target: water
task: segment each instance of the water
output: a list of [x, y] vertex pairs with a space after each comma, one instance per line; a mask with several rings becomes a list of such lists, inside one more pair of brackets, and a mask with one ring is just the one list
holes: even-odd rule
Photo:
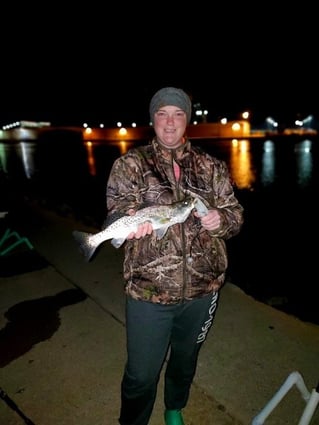
[[[317, 257], [315, 248], [318, 238], [317, 214], [316, 209], [319, 181], [319, 168], [318, 139], [286, 137], [271, 140], [255, 139], [237, 141], [225, 140], [193, 140], [193, 144], [201, 145], [208, 152], [226, 161], [235, 184], [237, 197], [245, 209], [245, 223], [240, 234], [227, 242], [229, 251], [229, 280], [257, 299], [303, 320], [319, 324], [319, 312], [317, 300]], [[9, 179], [10, 183], [28, 196], [39, 199], [47, 208], [53, 208], [61, 214], [73, 214], [88, 224], [99, 227], [105, 219], [105, 187], [110, 168], [115, 158], [126, 152], [129, 148], [147, 141], [119, 142], [103, 141], [86, 143], [61, 133], [36, 142], [0, 143], [0, 162], [2, 170]]]

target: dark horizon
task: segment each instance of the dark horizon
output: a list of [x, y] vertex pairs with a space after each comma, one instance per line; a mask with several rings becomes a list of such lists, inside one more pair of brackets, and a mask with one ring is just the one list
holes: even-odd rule
[[[160, 87], [173, 86], [182, 88], [191, 96], [193, 104], [198, 103], [209, 111], [208, 120], [212, 123], [222, 116], [235, 116], [246, 110], [250, 110], [252, 123], [258, 126], [269, 115], [288, 126], [297, 117], [312, 114], [319, 120], [318, 64], [316, 60], [317, 42], [315, 19], [316, 13], [307, 7], [279, 11], [268, 6], [258, 11], [243, 4], [231, 8], [216, 4], [213, 14], [207, 13], [203, 7], [192, 8], [189, 28], [183, 15], [181, 29], [175, 25], [177, 17], [152, 14], [148, 19], [141, 12], [142, 20], [136, 12], [133, 17], [121, 6], [114, 29], [106, 22], [105, 15], [95, 8], [86, 7], [82, 19], [74, 19], [74, 12], [50, 8], [51, 21], [40, 9], [32, 10], [32, 5], [28, 4], [25, 11], [20, 4], [19, 11], [12, 11], [23, 37], [18, 45], [15, 37], [2, 36], [1, 99], [0, 126], [19, 120], [50, 121], [54, 125], [74, 125], [87, 121], [104, 122], [107, 126], [119, 120], [128, 123], [135, 121], [144, 125], [149, 121], [148, 108], [151, 97]], [[216, 18], [222, 26], [216, 25]]]
[[[50, 122], [52, 126], [82, 126], [85, 121], [92, 127], [98, 127], [101, 123], [108, 127], [116, 127], [116, 122], [121, 121], [124, 126], [129, 126], [134, 122], [141, 126], [148, 125], [150, 122], [148, 110], [149, 101], [149, 97], [146, 96], [134, 103], [136, 98], [133, 93], [124, 106], [117, 104], [111, 99], [109, 100], [110, 104], [105, 104], [105, 107], [95, 104], [94, 108], [87, 107], [91, 102], [85, 98], [79, 104], [84, 104], [83, 109], [79, 106], [75, 107], [65, 101], [63, 107], [38, 109], [37, 105], [26, 107], [22, 104], [11, 108], [8, 104], [6, 110], [0, 114], [0, 127], [19, 121], [23, 121]], [[301, 104], [299, 108], [292, 105], [289, 108], [281, 106], [277, 103], [276, 105], [263, 107], [251, 105], [246, 107], [241, 107], [238, 101], [237, 105], [233, 102], [231, 107], [214, 105], [213, 102], [201, 102], [200, 97], [193, 99], [193, 105], [199, 102], [203, 109], [208, 109], [207, 122], [218, 122], [222, 117], [226, 117], [230, 121], [241, 119], [241, 113], [247, 110], [250, 112], [250, 120], [252, 127], [261, 128], [265, 123], [266, 118], [270, 116], [279, 122], [282, 127], [293, 127], [295, 119], [301, 119], [311, 115], [314, 117], [315, 128], [318, 128], [319, 118], [319, 111], [317, 106]], [[193, 113], [192, 120], [196, 118]], [[39, 104], [43, 105], [40, 99]], [[202, 122], [199, 117], [198, 122]]]

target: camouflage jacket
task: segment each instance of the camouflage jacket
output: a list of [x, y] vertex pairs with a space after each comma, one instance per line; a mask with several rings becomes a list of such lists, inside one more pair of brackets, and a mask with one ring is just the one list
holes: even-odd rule
[[[243, 208], [235, 197], [228, 170], [224, 162], [205, 153], [201, 148], [193, 146], [189, 140], [176, 150], [165, 150], [154, 137], [150, 144], [132, 149], [115, 161], [111, 170], [107, 185], [107, 202], [108, 216], [115, 214], [127, 214], [129, 209], [138, 209], [149, 205], [169, 204], [182, 199], [189, 195], [200, 198], [208, 208], [218, 208], [222, 218], [221, 226], [214, 231], [207, 231], [201, 225], [200, 220], [191, 213], [184, 223], [171, 226], [163, 238], [159, 240], [154, 233], [140, 239], [126, 240], [124, 247], [124, 258], [123, 269], [126, 293], [136, 299], [141, 299], [156, 303], [169, 304], [177, 303], [183, 300], [196, 298], [218, 290], [224, 283], [228, 262], [225, 240], [237, 234], [240, 230], [243, 223]], [[180, 170], [179, 179], [174, 176], [173, 160], [178, 163]]]

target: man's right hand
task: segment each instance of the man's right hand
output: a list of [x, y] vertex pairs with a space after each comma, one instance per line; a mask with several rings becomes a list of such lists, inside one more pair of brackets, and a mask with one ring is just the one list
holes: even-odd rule
[[[153, 230], [153, 227], [151, 222], [147, 221], [146, 222], [139, 224], [136, 232], [131, 232], [127, 237], [128, 240], [135, 239], [139, 239], [148, 235], [152, 234]], [[132, 209], [131, 208], [128, 212], [129, 215], [134, 215], [135, 213], [136, 212]]]

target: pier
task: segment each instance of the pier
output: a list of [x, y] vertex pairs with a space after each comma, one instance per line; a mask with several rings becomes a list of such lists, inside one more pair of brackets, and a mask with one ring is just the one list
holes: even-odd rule
[[[38, 140], [49, 135], [48, 133], [54, 134], [63, 132], [72, 133], [84, 141], [109, 140], [149, 140], [154, 134], [153, 126], [103, 128], [80, 127], [66, 126], [51, 126], [50, 123], [39, 123], [27, 121], [21, 121], [18, 125], [0, 130], [0, 141], [17, 142]], [[261, 137], [265, 136], [263, 132], [251, 134], [250, 123], [242, 119], [241, 121], [230, 121], [225, 124], [217, 123], [210, 123], [192, 124], [187, 127], [187, 135], [191, 138], [242, 138]]]

